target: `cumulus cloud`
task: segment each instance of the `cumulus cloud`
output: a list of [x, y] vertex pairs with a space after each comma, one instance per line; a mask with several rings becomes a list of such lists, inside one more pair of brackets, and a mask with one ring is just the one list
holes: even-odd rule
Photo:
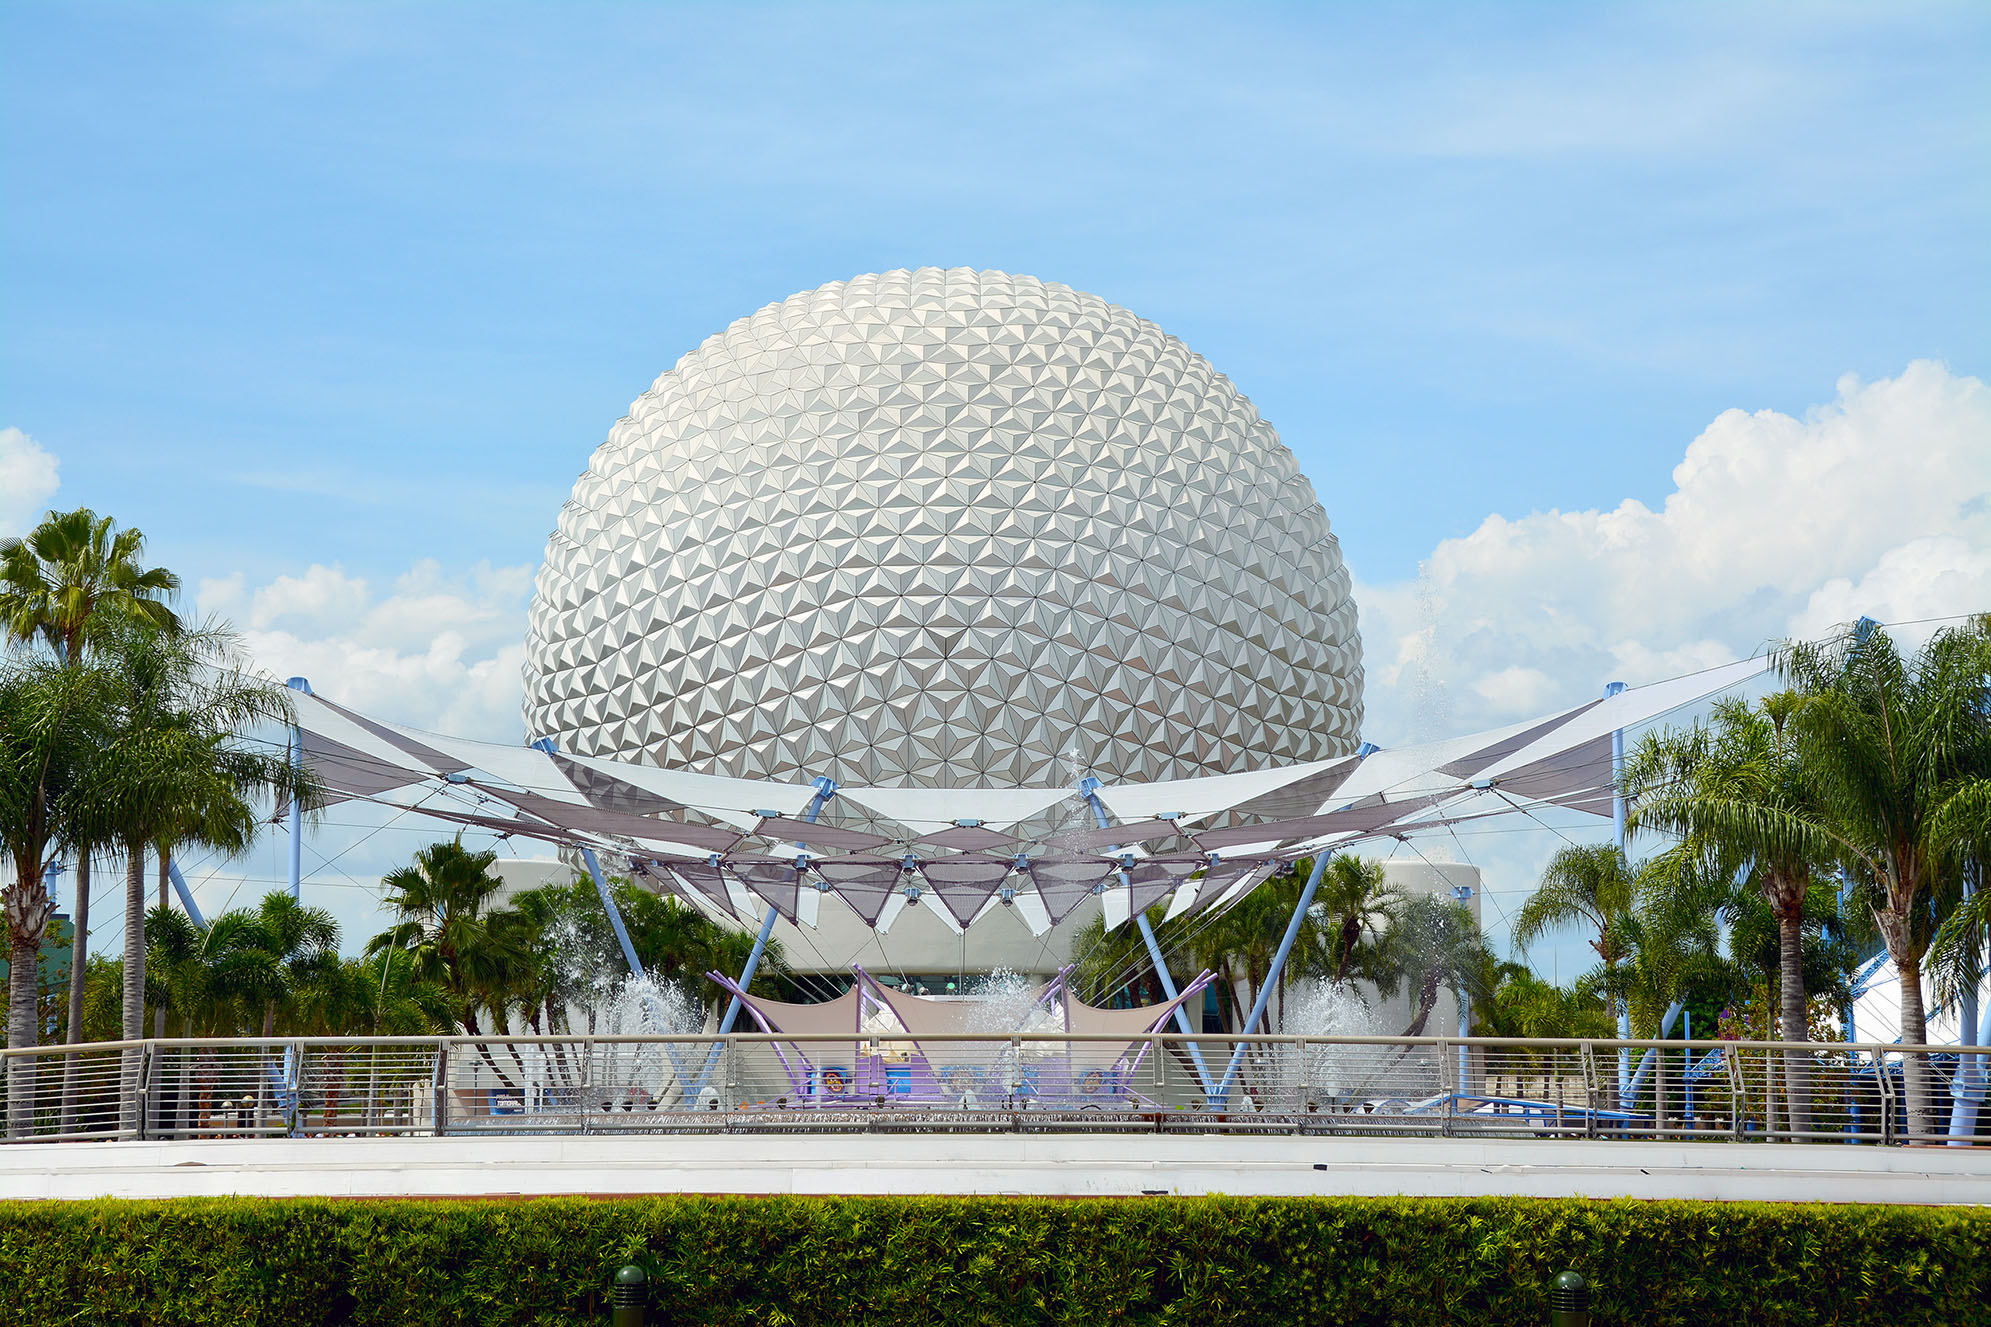
[[0, 537], [20, 536], [32, 528], [59, 487], [59, 465], [56, 457], [37, 444], [32, 437], [16, 427], [0, 428]]
[[234, 622], [256, 662], [278, 677], [305, 676], [319, 693], [363, 711], [432, 730], [498, 741], [520, 741], [520, 695], [526, 598], [533, 573], [527, 566], [495, 567], [484, 561], [464, 573], [447, 574], [437, 561], [423, 559], [384, 592], [334, 563], [251, 587], [241, 573], [200, 582], [196, 598], [202, 615], [217, 614]]
[[1688, 445], [1673, 473], [1674, 490], [1657, 510], [1631, 499], [1612, 509], [1488, 516], [1474, 533], [1438, 544], [1417, 583], [1358, 587], [1369, 670], [1370, 730], [1389, 742], [1494, 725], [1594, 694], [1607, 679], [1635, 684], [1749, 655], [1776, 638], [1817, 635], [1861, 615], [1903, 623], [1991, 608], [1991, 388], [1932, 361], [1916, 361], [1897, 377], [1870, 382], [1844, 377], [1833, 401], [1798, 418], [1774, 411], [1728, 410]]

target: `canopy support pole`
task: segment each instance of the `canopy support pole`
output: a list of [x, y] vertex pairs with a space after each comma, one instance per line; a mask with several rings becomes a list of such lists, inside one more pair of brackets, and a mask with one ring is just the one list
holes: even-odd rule
[[[1178, 992], [1155, 934], [1143, 909], [1134, 913], [1134, 919], [1152, 962], [1166, 1000], [1176, 1001]], [[1099, 828], [1109, 828], [1109, 817], [1098, 794], [1100, 781], [1089, 776], [1079, 781], [1078, 790], [1090, 807]], [[1187, 1048], [1206, 1096], [1212, 1091], [1212, 1080], [1198, 1045], [1189, 1042]], [[1186, 1036], [1195, 1036], [1195, 1030], [1182, 1004], [1178, 1003], [1173, 1011], [1173, 1018], [1179, 1029]], [[1124, 864], [1119, 871], [1123, 885], [1131, 889], [1131, 880]]]
[[[1646, 1076], [1652, 1066], [1657, 1053], [1656, 1049], [1650, 1048], [1643, 1052], [1639, 1065], [1630, 1080], [1626, 1101], [1634, 1101], [1642, 1090]], [[1684, 999], [1676, 998], [1666, 1011], [1659, 1026], [1657, 1037], [1663, 1039], [1669, 1036], [1675, 1023], [1685, 1008]]]
[[[1265, 980], [1257, 994], [1253, 1008], [1238, 1036], [1249, 1036], [1265, 1012], [1272, 992], [1280, 981], [1285, 963], [1311, 905], [1331, 854], [1324, 849], [1316, 853], [1313, 868], [1293, 912]], [[1208, 1101], [1209, 1109], [1219, 1109], [1228, 1101], [1248, 1043], [1240, 1041], [1234, 1049], [1222, 1079]]]
[[[581, 856], [596, 888], [607, 917], [624, 955], [631, 977], [639, 980], [646, 974], [630, 938], [623, 918], [607, 884], [594, 851], [590, 848], [582, 846]], [[545, 737], [530, 743], [530, 747], [550, 755], [558, 750], [553, 738]]]
[[[735, 984], [743, 991], [749, 988], [765, 951], [778, 916], [778, 910], [770, 905], [766, 912], [754, 945]], [[822, 809], [836, 793], [838, 785], [829, 777], [819, 777], [813, 781], [816, 790], [803, 816], [805, 822], [816, 823]], [[740, 996], [734, 994], [718, 1028], [720, 1036], [729, 1033], [737, 1020], [742, 1007]]]
[[[302, 841], [302, 818], [300, 800], [293, 794], [290, 799], [288, 823], [289, 838], [288, 851], [288, 885], [291, 898], [295, 901], [300, 900], [302, 867], [301, 857]], [[294, 770], [302, 771], [303, 765], [303, 737], [301, 727], [293, 726], [289, 735], [291, 743], [291, 762]], [[299, 676], [287, 679], [287, 687], [309, 696], [314, 694], [307, 678]]]
[[[1950, 1146], [1970, 1146], [1976, 1131], [1980, 1108], [1987, 1095], [1987, 1057], [1983, 1055], [1960, 1056], [1953, 1082], [1953, 1105], [1947, 1132]], [[1978, 990], [1982, 975], [1962, 993], [1959, 1023], [1959, 1045], [1968, 1044], [1975, 1036], [1976, 1044], [1983, 1045], [1991, 1034], [1991, 1016], [1987, 1016], [1980, 1028]], [[1966, 900], [1974, 895], [1978, 886], [1976, 867], [1966, 867], [1963, 881], [1963, 893]]]
[[593, 849], [582, 847], [581, 853], [625, 958], [631, 976], [639, 979], [644, 976], [644, 969], [602, 872]]
[[[1625, 758], [1623, 728], [1613, 729], [1611, 741], [1614, 839], [1621, 862], [1627, 863], [1627, 810], [1623, 790], [1623, 777]], [[1617, 1090], [1619, 1107], [1623, 1108], [1631, 1089], [1630, 1050], [1620, 1047], [1617, 1057]], [[1617, 1035], [1620, 1040], [1629, 1039], [1631, 1033], [1628, 1003], [1622, 996], [1614, 993], [1613, 997], [1616, 1015]], [[1628, 687], [1621, 681], [1613, 681], [1606, 684], [1603, 698], [1608, 699], [1623, 693]]]
[[168, 872], [170, 881], [190, 919], [203, 931], [207, 929], [207, 923], [196, 904], [192, 894], [180, 870], [178, 863], [169, 859], [168, 864]]

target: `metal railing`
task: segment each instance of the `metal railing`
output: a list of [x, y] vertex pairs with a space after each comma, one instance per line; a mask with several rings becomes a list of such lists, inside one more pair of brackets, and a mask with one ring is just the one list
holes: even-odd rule
[[1955, 1101], [1983, 1103], [1989, 1048], [1826, 1043], [1253, 1036], [1160, 1032], [1136, 1036], [901, 1034], [160, 1039], [0, 1052], [0, 1094], [9, 1141], [692, 1131], [983, 1130], [1048, 1131], [1231, 1131], [1757, 1142], [1991, 1144], [1991, 1109], [1980, 1110], [1970, 1137], [1949, 1135]]

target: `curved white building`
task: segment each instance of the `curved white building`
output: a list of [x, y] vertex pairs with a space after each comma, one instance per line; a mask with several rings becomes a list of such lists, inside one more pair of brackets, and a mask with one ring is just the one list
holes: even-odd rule
[[610, 432], [564, 507], [536, 585], [525, 666], [525, 727], [568, 751], [742, 777], [949, 786], [1070, 782], [1078, 766], [1121, 781], [1182, 777], [1322, 759], [1354, 750], [1362, 712], [1360, 644], [1347, 573], [1323, 510], [1274, 430], [1222, 374], [1161, 329], [1093, 296], [1031, 278], [961, 268], [863, 276], [796, 295], [731, 325], [666, 371]]

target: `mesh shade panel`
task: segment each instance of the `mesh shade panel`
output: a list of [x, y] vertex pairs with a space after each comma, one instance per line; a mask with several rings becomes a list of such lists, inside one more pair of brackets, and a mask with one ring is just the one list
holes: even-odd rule
[[964, 927], [968, 925], [1012, 869], [1008, 861], [988, 858], [963, 856], [922, 862], [919, 869], [949, 912]]

